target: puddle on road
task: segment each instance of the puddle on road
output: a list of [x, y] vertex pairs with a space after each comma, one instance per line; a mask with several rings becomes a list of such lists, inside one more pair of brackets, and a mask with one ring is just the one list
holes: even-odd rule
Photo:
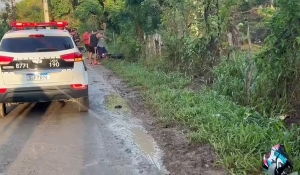
[[130, 130], [133, 135], [133, 140], [135, 143], [144, 154], [150, 156], [153, 162], [154, 161], [156, 153], [157, 153], [155, 143], [151, 136], [146, 134], [142, 129], [138, 128], [131, 128]]
[[[169, 174], [162, 161], [163, 152], [159, 148], [154, 140], [145, 130], [142, 126], [142, 120], [137, 118], [132, 115], [131, 110], [129, 106], [125, 100], [116, 92], [112, 86], [101, 78], [97, 78], [97, 79], [93, 77], [93, 81], [96, 80], [99, 85], [101, 81], [103, 83], [99, 86], [101, 87], [93, 86], [90, 88], [98, 95], [90, 95], [94, 100], [93, 108], [98, 113], [92, 114], [101, 120], [105, 117], [104, 121], [108, 123], [108, 128], [114, 135], [116, 140], [114, 141], [119, 145], [117, 145], [124, 154], [126, 158], [130, 159], [132, 162], [131, 164], [136, 167], [143, 172], [142, 174]], [[88, 69], [94, 74], [98, 73], [93, 69]], [[137, 173], [140, 174], [141, 172]]]

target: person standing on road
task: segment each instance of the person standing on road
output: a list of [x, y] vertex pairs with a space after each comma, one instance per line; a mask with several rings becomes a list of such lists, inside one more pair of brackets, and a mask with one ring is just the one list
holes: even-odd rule
[[101, 59], [102, 58], [106, 59], [107, 53], [107, 51], [105, 47], [105, 40], [108, 39], [110, 40], [110, 38], [109, 38], [104, 35], [104, 31], [100, 31], [98, 35], [97, 51]]
[[89, 50], [90, 38], [90, 34], [88, 30], [86, 30], [83, 34], [82, 36], [83, 42], [84, 45], [89, 56]]
[[[96, 65], [98, 64], [96, 59], [97, 57], [96, 53], [97, 49], [98, 40], [97, 36], [98, 32], [92, 32], [92, 34], [90, 36], [89, 51], [89, 65], [93, 65], [92, 64]], [[92, 58], [94, 58], [94, 63], [92, 63]]]

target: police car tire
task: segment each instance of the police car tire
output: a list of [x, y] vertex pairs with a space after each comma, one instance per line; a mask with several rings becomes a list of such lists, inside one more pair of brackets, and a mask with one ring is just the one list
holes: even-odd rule
[[3, 117], [7, 116], [6, 115], [6, 107], [5, 103], [0, 103], [0, 118]]
[[77, 107], [79, 112], [88, 112], [89, 108], [89, 98], [87, 97], [83, 97], [85, 98], [81, 98], [77, 99]]

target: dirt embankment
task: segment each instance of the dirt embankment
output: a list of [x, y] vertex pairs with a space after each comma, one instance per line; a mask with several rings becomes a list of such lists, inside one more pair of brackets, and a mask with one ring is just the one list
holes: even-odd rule
[[156, 141], [160, 147], [164, 152], [164, 163], [171, 175], [225, 175], [227, 174], [225, 170], [219, 167], [215, 166], [216, 161], [217, 157], [213, 150], [211, 146], [206, 145], [202, 145], [192, 144], [189, 140], [187, 136], [188, 131], [180, 127], [171, 124], [167, 124], [160, 122], [159, 117], [152, 114], [145, 106], [145, 102], [139, 92], [139, 91], [134, 89], [127, 86], [126, 82], [122, 81], [122, 79], [115, 75], [111, 72], [106, 72], [105, 78], [121, 95], [127, 102], [132, 111], [136, 117], [143, 120], [144, 126]]

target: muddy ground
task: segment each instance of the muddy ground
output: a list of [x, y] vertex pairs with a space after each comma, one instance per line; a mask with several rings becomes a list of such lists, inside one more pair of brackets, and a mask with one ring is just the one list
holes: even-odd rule
[[[118, 94], [114, 89], [104, 78], [104, 68], [100, 66], [88, 67], [89, 79], [89, 92], [90, 110], [86, 113], [81, 113], [76, 110], [76, 104], [70, 102], [26, 103], [11, 107], [7, 116], [0, 119], [0, 175], [160, 175], [167, 174], [161, 159], [163, 154], [151, 136], [147, 133], [140, 120], [132, 116], [129, 108], [126, 107], [126, 103]], [[114, 103], [122, 104], [122, 108], [115, 109]]]
[[125, 99], [135, 117], [141, 119], [145, 128], [156, 141], [159, 147], [163, 150], [164, 154], [163, 159], [163, 163], [171, 175], [223, 175], [227, 174], [225, 170], [215, 165], [217, 157], [212, 147], [207, 145], [191, 144], [187, 136], [189, 131], [181, 127], [171, 124], [160, 123], [159, 116], [156, 116], [148, 110], [146, 109], [147, 107], [139, 91], [134, 89], [134, 87], [129, 87], [120, 77], [108, 70], [104, 72], [105, 80], [110, 83], [115, 90]]
[[126, 86], [124, 82], [110, 71], [101, 66], [92, 66], [88, 68], [89, 78], [89, 93], [90, 109], [88, 113], [81, 113], [76, 110], [76, 104], [70, 102], [26, 103], [10, 107], [8, 115], [4, 118], [0, 118], [0, 175], [21, 175], [25, 174], [48, 175], [147, 175], [223, 175], [224, 171], [214, 166], [216, 159], [213, 149], [206, 145], [194, 145], [189, 143], [186, 130], [175, 126], [159, 123], [159, 116], [155, 116], [146, 110], [143, 100], [139, 92]]

